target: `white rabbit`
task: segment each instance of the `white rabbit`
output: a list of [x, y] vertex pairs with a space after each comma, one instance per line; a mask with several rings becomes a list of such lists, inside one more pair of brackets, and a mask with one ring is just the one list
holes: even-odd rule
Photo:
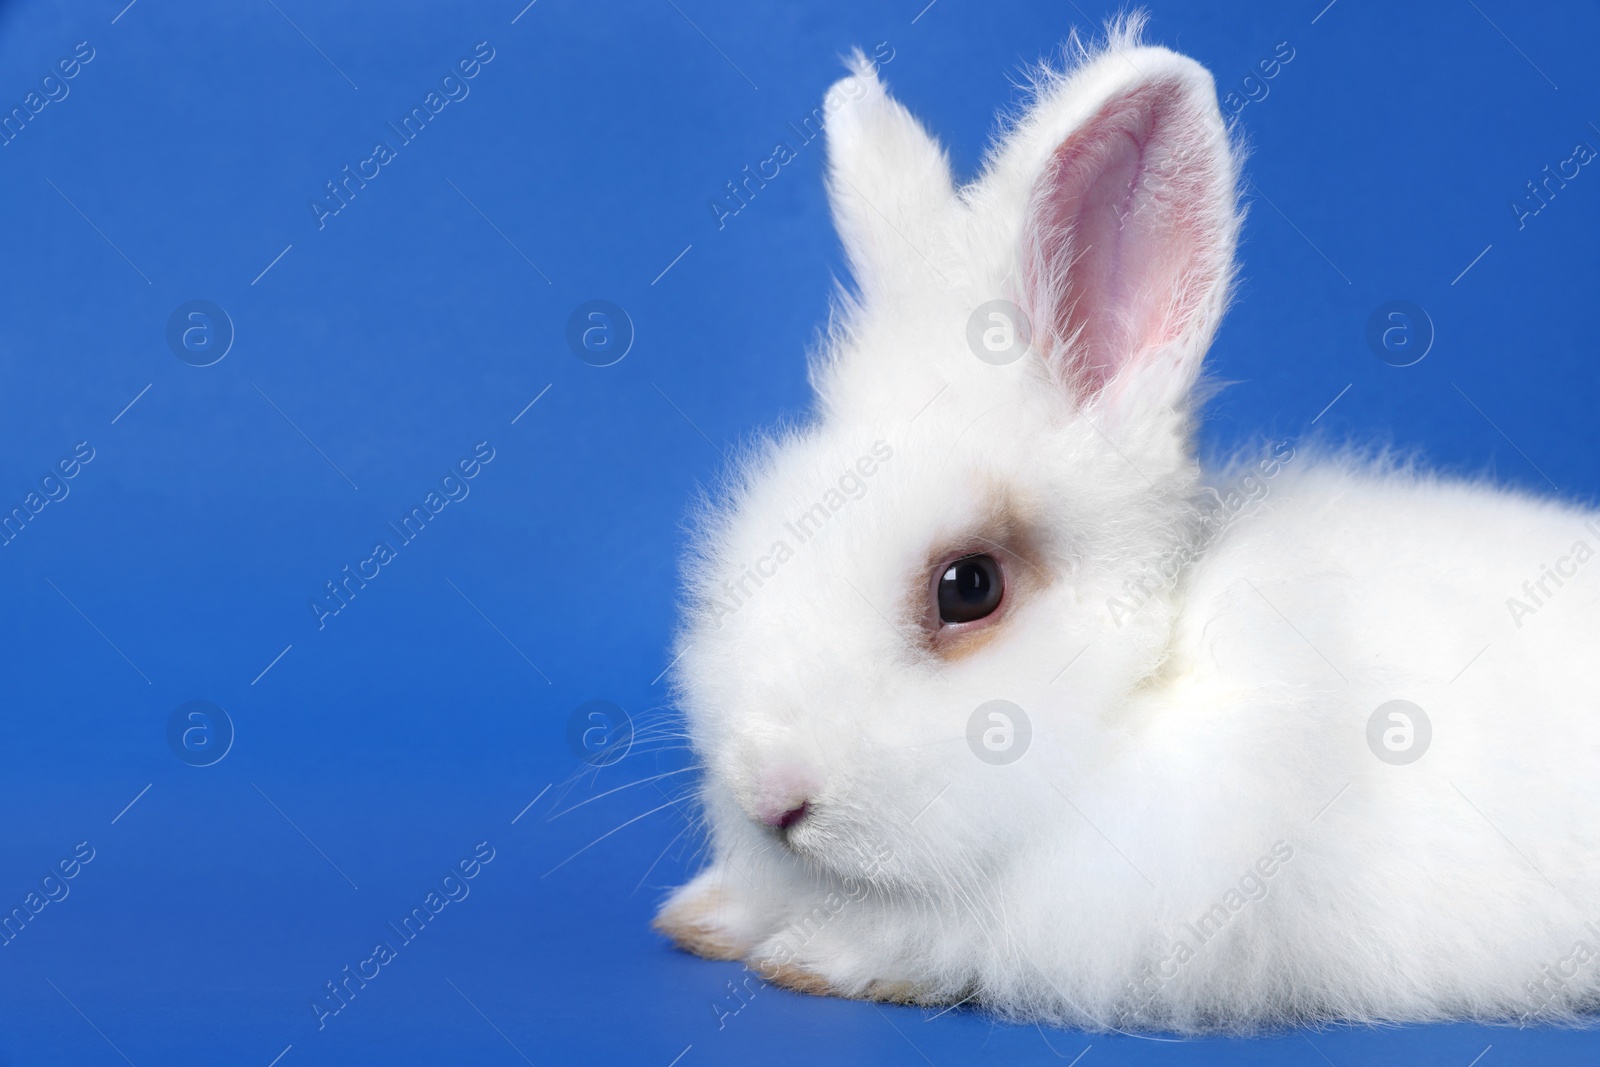
[[1063, 73], [1041, 73], [1033, 104], [1002, 136], [977, 180], [957, 189], [944, 153], [860, 59], [828, 99], [828, 189], [857, 290], [843, 295], [814, 370], [818, 416], [744, 462], [722, 505], [707, 508], [693, 559], [675, 685], [703, 771], [711, 862], [661, 908], [657, 927], [702, 956], [744, 960], [764, 978], [809, 992], [933, 1004], [967, 1001], [1003, 1015], [1092, 1028], [1243, 1030], [1315, 1020], [1574, 1020], [1600, 1003], [1600, 567], [1600, 523], [1575, 506], [1425, 474], [1385, 459], [1285, 445], [1223, 471], [1202, 470], [1193, 436], [1200, 365], [1228, 300], [1238, 223], [1239, 153], [1218, 111], [1212, 77], [1191, 59], [1140, 43], [1134, 18]]

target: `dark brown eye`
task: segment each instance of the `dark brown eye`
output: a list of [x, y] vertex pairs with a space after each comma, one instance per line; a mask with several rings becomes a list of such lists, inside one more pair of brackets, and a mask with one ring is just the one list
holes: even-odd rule
[[941, 623], [947, 624], [971, 622], [992, 614], [999, 607], [1004, 591], [1003, 573], [997, 561], [988, 554], [973, 554], [951, 561], [937, 582], [936, 596]]

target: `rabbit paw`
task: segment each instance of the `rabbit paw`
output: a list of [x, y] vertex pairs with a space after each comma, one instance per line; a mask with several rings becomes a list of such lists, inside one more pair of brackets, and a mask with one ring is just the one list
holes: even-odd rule
[[838, 995], [827, 979], [816, 973], [791, 963], [776, 964], [768, 962], [746, 964], [768, 983], [793, 991], [818, 996], [831, 996]]
[[768, 939], [774, 918], [756, 909], [738, 874], [717, 863], [674, 892], [656, 915], [652, 925], [685, 951], [713, 960], [744, 961], [751, 972], [766, 982], [795, 992], [906, 1005], [945, 1005], [960, 999], [913, 980], [877, 978], [863, 980], [854, 976], [866, 968], [863, 961], [852, 958], [845, 946], [835, 945], [838, 954], [814, 951], [823, 945], [814, 945], [808, 959], [797, 959], [791, 951], [773, 952], [783, 944]]
[[922, 987], [911, 981], [875, 979], [858, 998], [885, 1003], [928, 1007], [949, 1004], [952, 999], [930, 988]]
[[830, 996], [901, 1005], [934, 1006], [947, 1004], [961, 998], [952, 997], [911, 980], [873, 979], [864, 984], [836, 982], [805, 966], [794, 962], [778, 962], [770, 960], [749, 960], [746, 965], [767, 982], [792, 991], [820, 996]]
[[874, 979], [858, 991], [836, 985], [821, 975], [794, 964], [773, 965], [769, 964], [758, 966], [752, 962], [751, 968], [772, 984], [794, 991], [819, 996], [831, 996], [899, 1005], [936, 1006], [950, 1003], [952, 999], [929, 988], [922, 987], [911, 981]]
[[739, 903], [737, 893], [729, 890], [722, 865], [714, 865], [674, 892], [658, 913], [652, 923], [654, 928], [668, 937], [681, 949], [708, 959], [721, 960], [741, 960], [750, 954], [759, 938], [751, 927], [753, 917]]

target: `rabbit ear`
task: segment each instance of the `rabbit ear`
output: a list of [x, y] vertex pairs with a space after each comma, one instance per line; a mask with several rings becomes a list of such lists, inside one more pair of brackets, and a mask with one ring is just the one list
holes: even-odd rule
[[857, 284], [864, 297], [938, 273], [932, 262], [942, 254], [932, 239], [955, 202], [950, 166], [944, 151], [905, 108], [889, 96], [877, 76], [875, 66], [858, 50], [848, 60], [853, 73], [833, 85], [824, 100], [829, 194], [836, 228], [847, 253]]
[[1038, 348], [1081, 405], [1128, 392], [1134, 381], [1142, 394], [1153, 388], [1164, 404], [1184, 401], [1225, 307], [1239, 222], [1236, 187], [1239, 163], [1218, 109], [1213, 81], [1203, 66], [1162, 48], [1132, 46], [1136, 26], [1114, 35], [1111, 47], [1045, 89], [1038, 104], [1002, 150], [995, 166], [997, 180], [1021, 215], [1018, 245], [1022, 299]]

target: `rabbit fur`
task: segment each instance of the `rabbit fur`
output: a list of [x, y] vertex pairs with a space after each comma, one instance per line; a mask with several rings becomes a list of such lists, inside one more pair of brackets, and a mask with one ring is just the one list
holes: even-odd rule
[[[813, 364], [816, 416], [754, 448], [698, 517], [673, 683], [702, 775], [709, 864], [663, 904], [656, 925], [683, 947], [808, 992], [928, 1004], [968, 1002], [1005, 1017], [1100, 1029], [1238, 1032], [1307, 1021], [1581, 1021], [1600, 991], [1600, 694], [1591, 662], [1600, 634], [1600, 525], [1591, 509], [1428, 473], [1383, 455], [1281, 442], [1215, 469], [1200, 463], [1195, 436], [1203, 358], [1228, 302], [1238, 230], [1241, 155], [1206, 70], [1189, 58], [1141, 42], [1137, 16], [1035, 78], [1030, 104], [1000, 134], [976, 180], [958, 187], [945, 154], [860, 57], [828, 98], [828, 190], [855, 287], [841, 293]], [[970, 551], [988, 551], [1005, 567], [1005, 599], [989, 624], [947, 636], [929, 615], [930, 574]], [[1028, 351], [1010, 363], [977, 358], [972, 319], [997, 299], [1019, 310]], [[998, 699], [1027, 749], [1010, 763], [982, 759], [973, 716]], [[1423, 733], [1424, 752], [1408, 763], [1383, 758], [1385, 746]], [[1372, 720], [1396, 699], [1415, 712]]]

